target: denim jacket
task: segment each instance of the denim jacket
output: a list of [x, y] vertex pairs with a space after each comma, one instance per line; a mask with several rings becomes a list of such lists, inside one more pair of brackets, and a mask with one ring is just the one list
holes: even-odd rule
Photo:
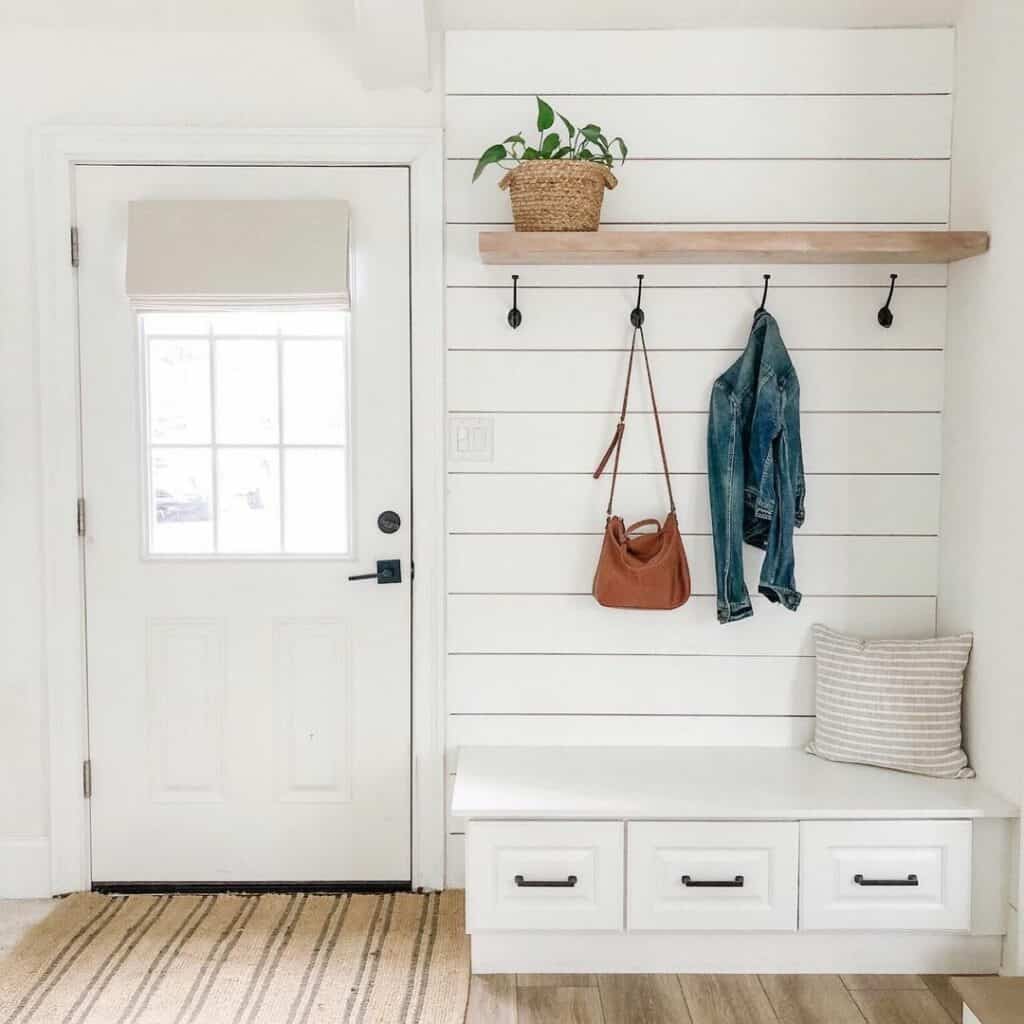
[[802, 596], [796, 589], [792, 530], [804, 523], [805, 484], [800, 433], [798, 378], [773, 317], [761, 309], [755, 315], [745, 353], [713, 384], [708, 429], [708, 476], [716, 570], [718, 620], [724, 623], [752, 616], [752, 608], [743, 573], [743, 541], [765, 551], [759, 584], [760, 593], [791, 610], [798, 608]]

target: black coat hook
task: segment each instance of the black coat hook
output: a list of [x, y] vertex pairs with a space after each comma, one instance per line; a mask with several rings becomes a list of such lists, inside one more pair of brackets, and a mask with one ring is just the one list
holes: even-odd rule
[[764, 284], [762, 298], [761, 302], [755, 314], [765, 311], [766, 305], [766, 300], [768, 292], [769, 282], [771, 275], [769, 274], [763, 274]]
[[640, 328], [644, 323], [645, 315], [641, 307], [642, 286], [644, 275], [639, 273], [637, 276], [638, 284], [637, 299], [635, 308], [630, 312], [630, 319], [631, 325], [635, 328]]
[[517, 285], [519, 274], [512, 274], [513, 290], [513, 304], [507, 315], [507, 322], [512, 329], [516, 329], [521, 325], [523, 317], [518, 308], [517, 301]]
[[878, 323], [884, 328], [890, 328], [894, 320], [894, 316], [890, 308], [894, 292], [895, 284], [898, 275], [895, 273], [890, 273], [890, 287], [887, 299], [883, 307], [880, 308], [877, 315]]

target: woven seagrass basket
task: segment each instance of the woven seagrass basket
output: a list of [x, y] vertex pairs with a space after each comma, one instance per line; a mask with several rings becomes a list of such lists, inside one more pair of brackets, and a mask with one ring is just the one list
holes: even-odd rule
[[509, 189], [516, 231], [597, 231], [599, 224], [604, 191], [616, 187], [617, 179], [606, 166], [592, 161], [572, 160], [527, 160], [506, 174], [499, 183], [500, 189]]

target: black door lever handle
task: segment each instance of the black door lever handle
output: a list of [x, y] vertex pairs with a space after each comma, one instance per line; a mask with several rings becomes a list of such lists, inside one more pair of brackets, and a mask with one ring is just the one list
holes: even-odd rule
[[377, 572], [352, 575], [347, 578], [351, 581], [368, 580], [376, 580], [377, 584], [401, 583], [401, 560], [393, 560], [377, 560]]

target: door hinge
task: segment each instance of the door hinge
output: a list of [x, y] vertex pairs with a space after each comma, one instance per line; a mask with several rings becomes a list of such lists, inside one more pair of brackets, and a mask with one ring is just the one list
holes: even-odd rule
[[84, 538], [86, 534], [86, 509], [84, 496], [77, 499], [76, 508], [76, 521], [77, 535]]
[[72, 267], [77, 268], [80, 262], [79, 231], [77, 226], [71, 226], [70, 231], [70, 255]]
[[92, 796], [92, 774], [91, 759], [83, 760], [82, 771], [83, 794], [85, 799], [90, 799]]

